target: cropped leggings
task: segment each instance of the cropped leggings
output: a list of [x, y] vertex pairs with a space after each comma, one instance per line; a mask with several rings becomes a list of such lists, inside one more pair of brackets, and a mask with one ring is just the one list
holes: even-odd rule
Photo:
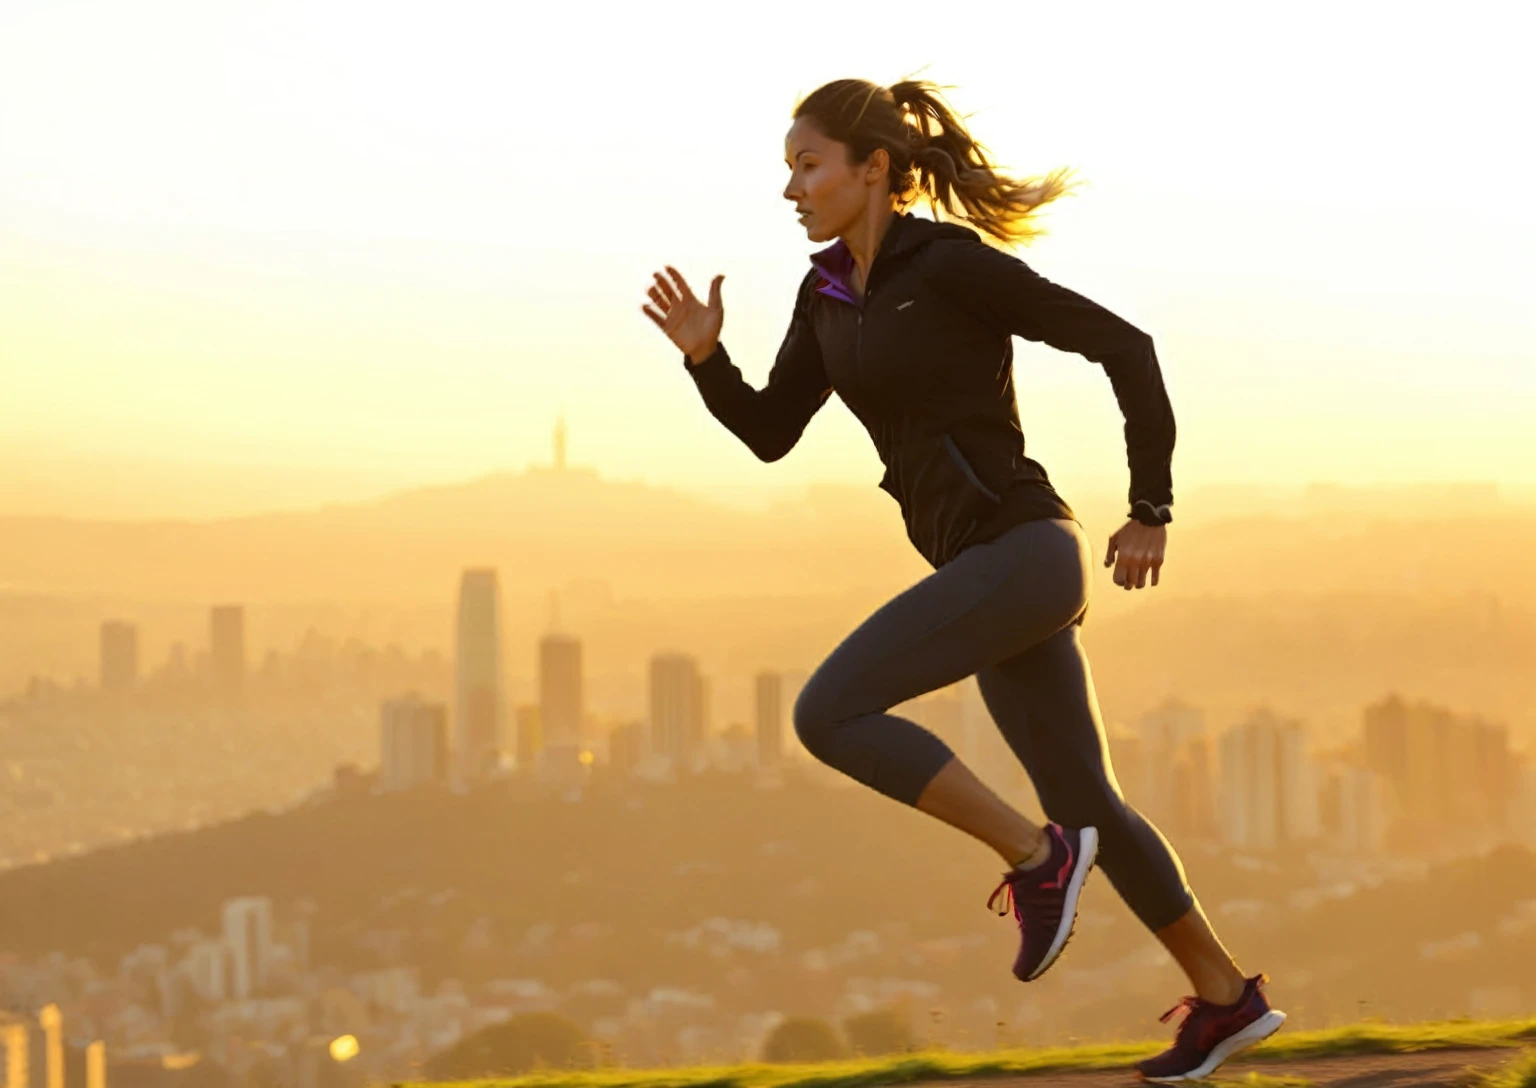
[[1033, 782], [1046, 817], [1065, 826], [1094, 826], [1101, 835], [1097, 864], [1142, 923], [1154, 931], [1180, 918], [1194, 903], [1181, 863], [1167, 840], [1123, 798], [1113, 773], [1089, 667], [1078, 633], [1088, 602], [1092, 561], [1087, 536], [1076, 520], [1050, 519], [1024, 522], [991, 541], [974, 545], [876, 610], [823, 661], [806, 683], [794, 706], [794, 728], [814, 757], [895, 800], [914, 806], [925, 787], [954, 755], [942, 740], [908, 719], [888, 713], [890, 707], [975, 675], [987, 710]]

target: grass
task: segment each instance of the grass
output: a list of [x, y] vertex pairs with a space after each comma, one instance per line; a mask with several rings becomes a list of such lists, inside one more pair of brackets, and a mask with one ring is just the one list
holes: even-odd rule
[[1526, 1049], [1519, 1058], [1498, 1068], [1486, 1070], [1475, 1070], [1462, 1082], [1463, 1088], [1536, 1088], [1536, 1049]]
[[[649, 1070], [623, 1069], [548, 1071], [517, 1076], [456, 1082], [462, 1088], [689, 1088], [857, 1088], [976, 1077], [1120, 1068], [1165, 1049], [1167, 1041], [1011, 1050], [966, 1054], [938, 1051], [810, 1064], [753, 1064]], [[1367, 1021], [1338, 1028], [1292, 1033], [1282, 1032], [1242, 1055], [1260, 1061], [1372, 1053], [1401, 1053], [1435, 1049], [1513, 1047], [1536, 1041], [1536, 1018], [1496, 1021], [1460, 1020], [1406, 1024]], [[1204, 1083], [1234, 1088], [1304, 1088], [1304, 1079], [1253, 1075]], [[1536, 1070], [1527, 1069], [1525, 1080], [1491, 1080], [1467, 1088], [1536, 1088]], [[1505, 1069], [1488, 1075], [1505, 1077]]]

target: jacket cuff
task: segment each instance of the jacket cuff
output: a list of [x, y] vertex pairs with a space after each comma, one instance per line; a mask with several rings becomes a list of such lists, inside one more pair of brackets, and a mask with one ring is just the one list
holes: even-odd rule
[[729, 361], [729, 357], [722, 343], [717, 341], [715, 348], [705, 359], [693, 363], [685, 352], [682, 357], [685, 369], [691, 374], [696, 374], [707, 368], [715, 368]]

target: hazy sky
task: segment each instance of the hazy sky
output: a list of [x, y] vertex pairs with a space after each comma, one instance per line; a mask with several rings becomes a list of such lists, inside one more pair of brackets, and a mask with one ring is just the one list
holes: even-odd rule
[[[725, 271], [726, 343], [753, 384], [763, 384], [811, 245], [783, 199], [782, 140], [795, 99], [826, 80], [853, 74], [887, 83], [925, 67], [1003, 163], [1026, 175], [1070, 165], [1086, 185], [1045, 212], [1049, 235], [1019, 254], [1039, 271], [1097, 300], [1154, 335], [1179, 422], [1175, 491], [1217, 481], [1535, 480], [1536, 214], [1527, 112], [1536, 95], [1526, 43], [1506, 2], [1423, 10], [1380, 4], [987, 5], [949, 24], [938, 4], [634, 5], [282, 2], [3, 2], [0, 19], [0, 513], [213, 514], [372, 494], [398, 485], [463, 479], [546, 459], [556, 412], [567, 412], [571, 458], [612, 475], [717, 492], [825, 480], [874, 485], [881, 470], [865, 432], [834, 399], [785, 461], [763, 466], [707, 414], [672, 347], [639, 311], [651, 269], [672, 261], [698, 285]], [[1018, 385], [1029, 448], [1064, 489], [1125, 487], [1123, 437], [1109, 382], [1086, 360], [1019, 342]]]

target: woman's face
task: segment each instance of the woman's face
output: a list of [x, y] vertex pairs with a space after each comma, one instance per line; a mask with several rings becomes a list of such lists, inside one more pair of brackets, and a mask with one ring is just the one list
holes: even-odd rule
[[885, 188], [884, 175], [888, 157], [884, 149], [877, 149], [864, 164], [849, 164], [847, 145], [826, 137], [809, 117], [801, 117], [789, 128], [785, 144], [785, 160], [791, 174], [782, 195], [792, 202], [810, 241], [825, 242], [841, 236], [859, 220], [868, 206], [873, 187]]

